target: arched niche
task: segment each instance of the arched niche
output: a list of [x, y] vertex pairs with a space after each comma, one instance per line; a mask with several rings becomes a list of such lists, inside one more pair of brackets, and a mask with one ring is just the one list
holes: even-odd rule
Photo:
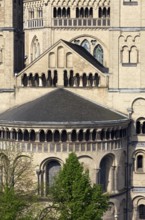
[[58, 68], [63, 68], [64, 66], [64, 49], [61, 45], [59, 48], [58, 46], [57, 53], [57, 64]]
[[38, 39], [37, 36], [34, 36], [31, 43], [31, 61], [32, 61], [37, 58], [40, 54], [40, 44]]
[[68, 68], [72, 68], [73, 66], [73, 65], [72, 52], [71, 54], [70, 52], [66, 54], [66, 67]]
[[94, 49], [94, 53], [93, 54], [96, 60], [102, 64], [103, 64], [103, 56], [104, 58], [103, 49], [101, 46], [101, 45], [97, 45]]
[[90, 51], [90, 46], [89, 41], [85, 39], [82, 43], [81, 46], [85, 48], [89, 53]]
[[114, 161], [114, 155], [110, 154], [107, 154], [107, 155], [103, 157], [100, 163], [100, 183], [102, 186], [104, 192], [109, 192], [113, 190], [114, 181], [113, 168], [112, 170]]
[[56, 64], [55, 53], [54, 52], [50, 52], [49, 55], [49, 67], [51, 68], [55, 68]]

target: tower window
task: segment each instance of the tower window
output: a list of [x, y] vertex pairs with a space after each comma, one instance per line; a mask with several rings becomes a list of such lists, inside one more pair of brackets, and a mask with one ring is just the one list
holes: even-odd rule
[[138, 155], [137, 158], [137, 171], [143, 171], [143, 156], [142, 155]]
[[138, 209], [139, 215], [139, 219], [145, 219], [145, 205], [139, 205]]

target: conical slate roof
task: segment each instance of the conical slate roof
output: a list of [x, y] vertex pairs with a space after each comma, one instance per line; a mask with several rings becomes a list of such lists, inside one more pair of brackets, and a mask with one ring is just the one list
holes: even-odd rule
[[17, 123], [32, 124], [70, 124], [78, 124], [83, 123], [90, 124], [99, 123], [102, 121], [107, 122], [119, 120], [123, 121], [128, 119], [122, 115], [112, 111], [108, 109], [91, 102], [73, 93], [63, 89], [57, 89], [35, 100], [14, 108], [8, 110], [0, 115], [0, 123], [9, 123], [13, 124]]

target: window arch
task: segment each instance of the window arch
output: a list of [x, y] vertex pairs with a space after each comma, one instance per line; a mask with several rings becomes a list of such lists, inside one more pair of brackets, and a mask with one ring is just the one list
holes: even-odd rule
[[85, 48], [89, 53], [90, 51], [90, 46], [89, 41], [85, 39], [82, 43], [81, 46]]
[[23, 134], [21, 129], [19, 129], [18, 132], [18, 140], [22, 141], [23, 139]]
[[60, 140], [60, 134], [58, 130], [55, 130], [54, 135], [54, 140], [55, 142], [59, 142]]
[[31, 141], [35, 141], [36, 137], [35, 131], [33, 130], [31, 130], [30, 135], [30, 139]]
[[72, 68], [73, 67], [72, 56], [72, 52], [71, 54], [70, 52], [66, 54], [66, 67], [68, 68]]
[[140, 121], [137, 121], [136, 124], [136, 133], [139, 134], [141, 133], [141, 125]]
[[145, 205], [142, 204], [138, 206], [139, 218], [140, 219], [145, 219]]
[[39, 134], [39, 138], [40, 142], [44, 142], [45, 140], [45, 134], [44, 130], [41, 130]]
[[77, 140], [77, 134], [76, 130], [73, 130], [71, 133], [71, 141], [73, 141], [73, 142]]
[[51, 130], [48, 130], [46, 136], [47, 142], [51, 142], [53, 137], [52, 132]]
[[94, 54], [93, 54], [96, 60], [102, 64], [103, 64], [103, 48], [99, 45], [97, 45], [94, 49]]
[[50, 52], [49, 57], [49, 67], [54, 68], [56, 66], [55, 57], [55, 53], [54, 52]]
[[112, 168], [114, 161], [114, 155], [110, 154], [109, 154], [105, 156], [104, 156], [101, 161], [100, 164], [100, 183], [102, 186], [104, 192], [108, 191], [112, 191], [114, 190], [113, 187], [114, 179], [112, 177]]
[[37, 58], [40, 54], [40, 44], [38, 39], [37, 36], [34, 36], [31, 44], [31, 61], [32, 61]]
[[138, 63], [138, 52], [136, 47], [135, 46], [131, 47], [131, 48], [129, 52], [129, 60], [130, 58], [129, 62], [132, 63], [136, 63], [134, 64]]
[[24, 141], [29, 141], [29, 134], [28, 130], [24, 130]]
[[58, 46], [57, 55], [58, 67], [61, 68], [65, 67], [64, 66], [64, 49], [61, 45], [59, 48]]
[[136, 159], [136, 167], [137, 171], [143, 171], [143, 155], [138, 155]]
[[46, 166], [46, 189], [49, 189], [47, 188], [53, 185], [55, 176], [57, 175], [61, 168], [60, 163], [55, 160], [53, 160], [49, 162]]

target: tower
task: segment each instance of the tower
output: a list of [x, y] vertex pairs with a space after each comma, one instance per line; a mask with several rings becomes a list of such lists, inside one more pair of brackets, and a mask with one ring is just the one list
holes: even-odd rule
[[23, 31], [23, 3], [21, 0], [7, 1], [2, 0], [0, 3], [0, 56], [0, 73], [1, 77], [0, 82], [0, 88], [3, 89], [12, 89], [14, 86], [14, 73], [16, 73], [22, 69], [23, 67], [23, 36], [24, 38]]

